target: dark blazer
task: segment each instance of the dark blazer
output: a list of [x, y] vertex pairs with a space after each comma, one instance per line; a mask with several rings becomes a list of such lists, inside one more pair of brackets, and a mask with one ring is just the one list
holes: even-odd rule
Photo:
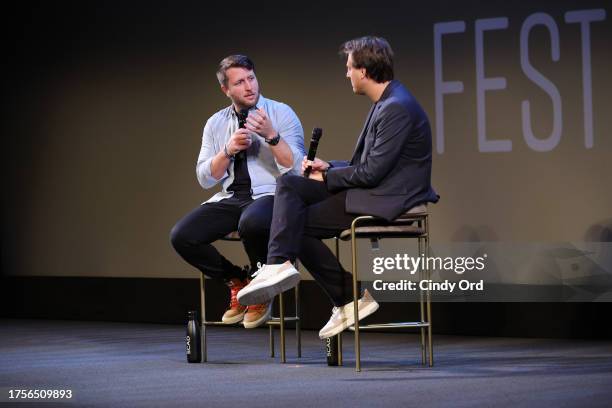
[[330, 192], [337, 192], [348, 189], [345, 208], [348, 213], [372, 215], [392, 220], [405, 211], [417, 205], [429, 202], [437, 202], [439, 197], [431, 186], [432, 145], [429, 121], [424, 111], [409, 91], [399, 82], [394, 80], [389, 83], [378, 102], [372, 106], [358, 141], [351, 161], [330, 161], [331, 167], [327, 174], [327, 187]]

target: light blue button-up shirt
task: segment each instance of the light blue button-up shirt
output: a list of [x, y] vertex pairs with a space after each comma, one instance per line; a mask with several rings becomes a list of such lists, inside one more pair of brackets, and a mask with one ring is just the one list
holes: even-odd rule
[[[293, 155], [293, 167], [285, 167], [277, 162], [269, 146], [262, 137], [255, 133], [251, 133], [252, 143], [247, 150], [247, 164], [249, 175], [251, 180], [252, 198], [256, 199], [268, 195], [274, 195], [277, 177], [288, 172], [300, 173], [302, 160], [304, 155], [304, 134], [302, 126], [295, 112], [286, 104], [265, 98], [261, 94], [256, 106], [265, 111], [271, 121], [273, 126], [289, 146]], [[201, 186], [206, 189], [213, 187], [218, 183], [222, 181], [222, 190], [205, 202], [216, 202], [232, 196], [234, 192], [226, 190], [234, 182], [234, 164], [232, 160], [225, 173], [220, 179], [215, 179], [211, 172], [211, 164], [214, 157], [222, 150], [232, 135], [238, 128], [238, 119], [232, 105], [217, 112], [209, 118], [204, 127], [201, 148], [196, 167], [197, 178]]]

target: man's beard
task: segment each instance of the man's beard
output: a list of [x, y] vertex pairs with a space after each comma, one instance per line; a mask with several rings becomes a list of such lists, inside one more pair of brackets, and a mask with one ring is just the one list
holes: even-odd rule
[[244, 104], [243, 104], [245, 108], [251, 108], [257, 105], [260, 96], [259, 92], [254, 94], [256, 96], [254, 102], [251, 103], [245, 99], [244, 100]]

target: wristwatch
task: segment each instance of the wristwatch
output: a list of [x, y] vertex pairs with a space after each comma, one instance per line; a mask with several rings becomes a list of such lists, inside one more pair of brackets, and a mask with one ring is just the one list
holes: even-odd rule
[[280, 140], [280, 135], [278, 132], [277, 135], [275, 137], [268, 139], [264, 139], [266, 143], [267, 143], [272, 146], [274, 146], [278, 144]]
[[230, 155], [228, 152], [227, 148], [227, 144], [225, 144], [224, 147], [223, 152], [224, 150], [224, 154], [228, 159], [233, 161], [235, 158], [235, 153], [234, 155]]

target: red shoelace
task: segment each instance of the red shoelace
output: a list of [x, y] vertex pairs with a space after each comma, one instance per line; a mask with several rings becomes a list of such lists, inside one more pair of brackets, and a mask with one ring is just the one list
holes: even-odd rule
[[262, 304], [252, 305], [248, 306], [248, 311], [253, 311], [262, 312], [266, 310], [268, 306], [268, 303], [266, 303]]
[[229, 286], [230, 286], [230, 294], [231, 296], [229, 309], [239, 308], [243, 306], [238, 303], [237, 296], [238, 293], [245, 285], [241, 283], [236, 283], [232, 281]]

